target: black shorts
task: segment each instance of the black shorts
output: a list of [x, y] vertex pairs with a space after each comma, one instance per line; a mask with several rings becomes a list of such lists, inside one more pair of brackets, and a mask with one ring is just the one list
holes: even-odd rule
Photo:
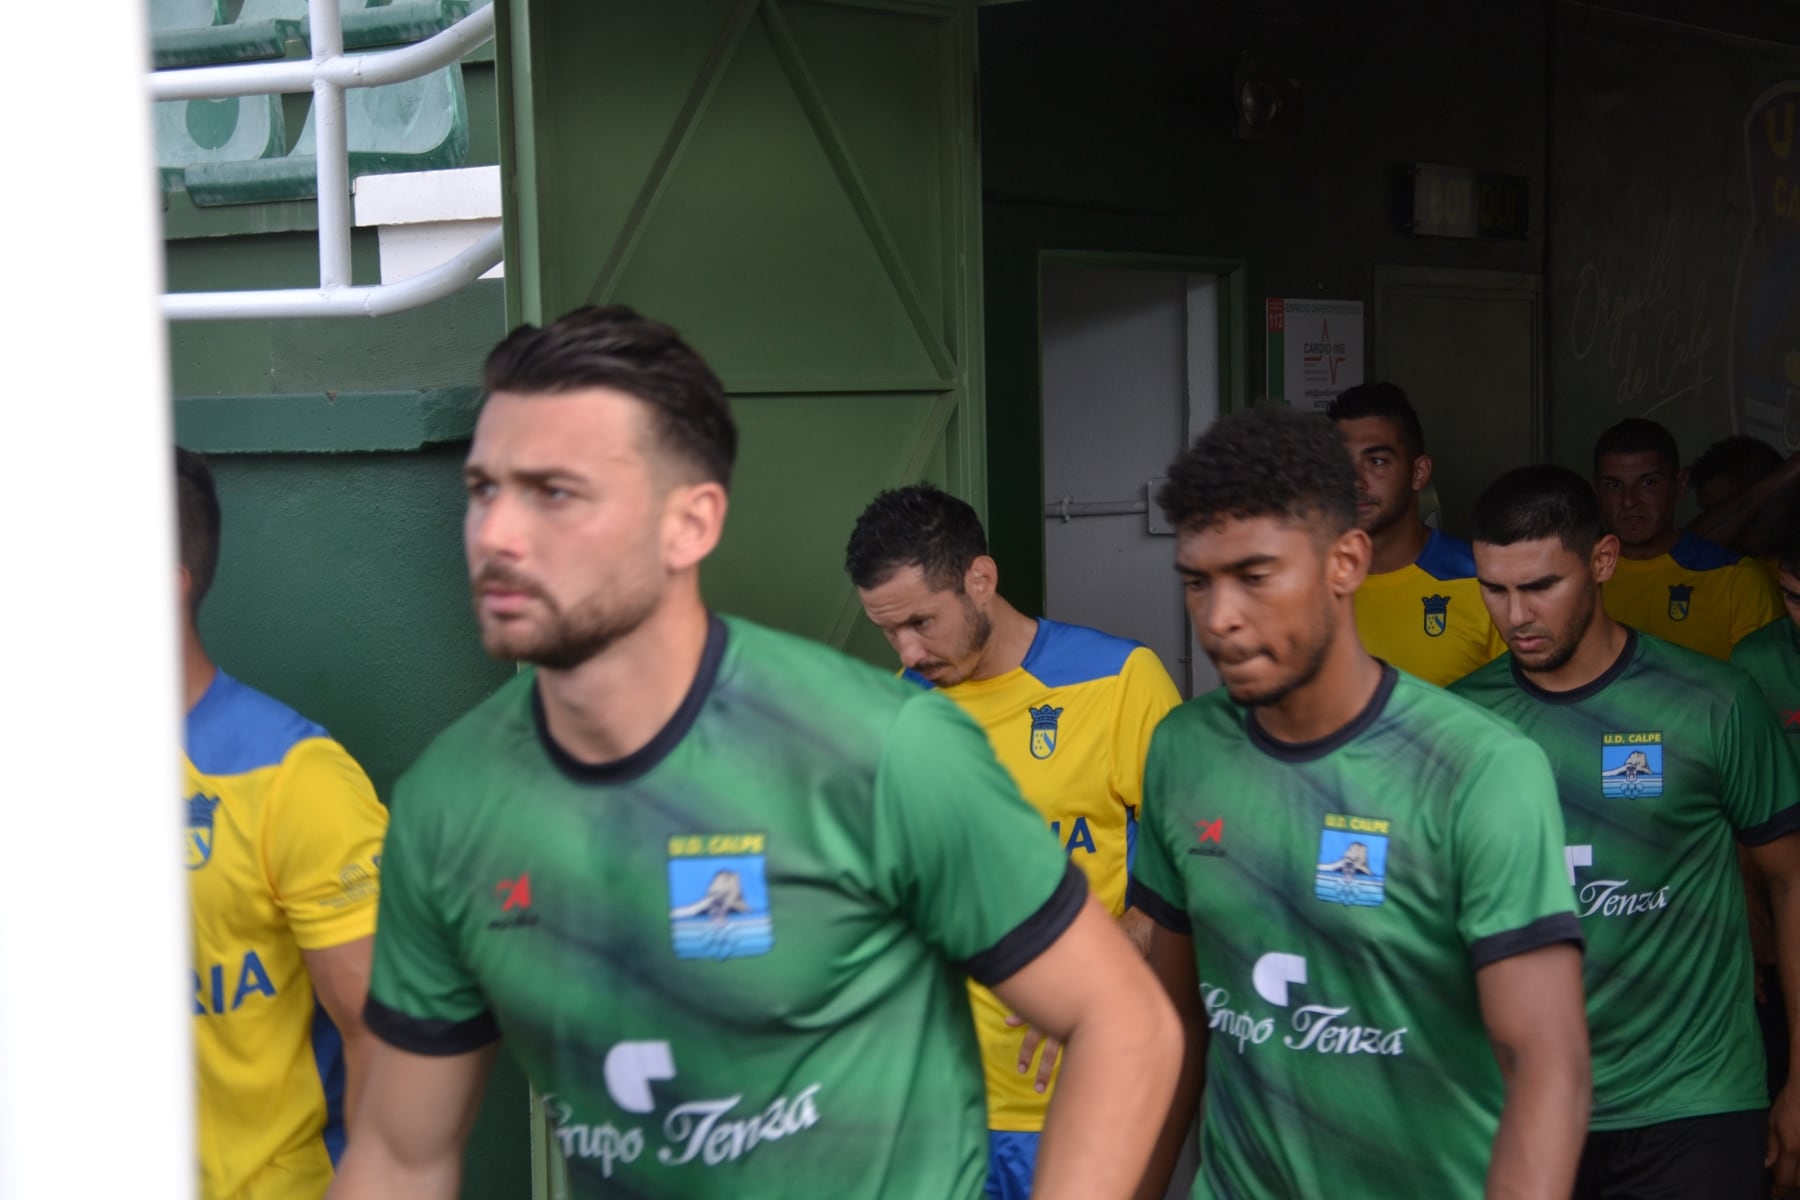
[[1623, 1130], [1591, 1132], [1585, 1142], [1572, 1200], [1754, 1200], [1767, 1195], [1763, 1166], [1768, 1126], [1766, 1109], [1689, 1118]]

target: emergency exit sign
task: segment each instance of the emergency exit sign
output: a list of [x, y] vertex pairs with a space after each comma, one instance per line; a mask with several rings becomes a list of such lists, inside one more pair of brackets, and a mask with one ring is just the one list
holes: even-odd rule
[[1418, 235], [1470, 238], [1524, 239], [1529, 235], [1529, 182], [1526, 177], [1480, 172], [1467, 168], [1423, 163], [1414, 165], [1410, 229]]

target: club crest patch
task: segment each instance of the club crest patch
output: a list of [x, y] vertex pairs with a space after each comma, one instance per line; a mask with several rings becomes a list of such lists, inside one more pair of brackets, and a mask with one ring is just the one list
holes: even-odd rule
[[221, 802], [220, 798], [197, 793], [187, 799], [188, 814], [185, 841], [187, 870], [203, 869], [209, 862], [213, 850], [215, 814]]
[[674, 836], [668, 842], [669, 902], [673, 950], [678, 958], [722, 960], [768, 954], [773, 946], [773, 926], [765, 870], [765, 835], [758, 833]]
[[1447, 629], [1447, 613], [1450, 597], [1436, 594], [1422, 598], [1424, 614], [1423, 619], [1424, 632], [1430, 637], [1441, 637]]
[[1668, 617], [1673, 621], [1685, 621], [1689, 614], [1694, 587], [1690, 585], [1678, 585], [1669, 585]]
[[1388, 820], [1332, 813], [1325, 814], [1316, 862], [1314, 894], [1321, 901], [1348, 906], [1372, 907], [1384, 904], [1390, 824]]
[[1661, 732], [1604, 733], [1602, 740], [1602, 794], [1608, 798], [1643, 798], [1659, 796], [1663, 793], [1663, 736]]
[[1027, 707], [1031, 719], [1030, 738], [1030, 751], [1033, 757], [1041, 760], [1050, 758], [1056, 748], [1058, 736], [1058, 722], [1065, 710], [1047, 704], [1042, 707]]

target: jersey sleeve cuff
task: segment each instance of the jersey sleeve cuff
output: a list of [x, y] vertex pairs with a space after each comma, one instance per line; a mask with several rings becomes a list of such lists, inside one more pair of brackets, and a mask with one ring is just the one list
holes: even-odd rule
[[1573, 913], [1556, 913], [1538, 919], [1525, 926], [1479, 939], [1470, 946], [1472, 965], [1477, 969], [1503, 959], [1562, 942], [1572, 943], [1579, 949], [1583, 948], [1584, 941], [1579, 922]]
[[1085, 875], [1070, 862], [1054, 891], [1040, 908], [993, 946], [966, 960], [962, 967], [978, 983], [991, 988], [1009, 978], [1036, 958], [1060, 937], [1074, 921], [1086, 900], [1088, 889]]
[[1737, 840], [1746, 846], [1760, 846], [1800, 830], [1800, 804], [1793, 804], [1767, 820], [1757, 825], [1735, 831]]
[[386, 1043], [415, 1054], [445, 1057], [473, 1052], [500, 1039], [500, 1032], [492, 1013], [484, 1012], [472, 1018], [456, 1022], [418, 1018], [389, 1007], [371, 996], [366, 1000], [363, 1017], [367, 1028]]
[[1191, 920], [1186, 912], [1174, 905], [1133, 876], [1128, 882], [1126, 897], [1126, 907], [1139, 909], [1148, 915], [1155, 923], [1171, 932], [1184, 936], [1192, 936]]

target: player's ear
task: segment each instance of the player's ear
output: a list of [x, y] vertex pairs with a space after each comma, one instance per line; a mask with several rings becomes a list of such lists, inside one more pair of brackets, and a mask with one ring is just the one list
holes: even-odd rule
[[668, 490], [664, 511], [664, 551], [668, 569], [676, 572], [695, 567], [715, 549], [721, 537], [728, 506], [728, 496], [723, 484], [709, 480], [698, 483], [681, 485]]
[[1678, 500], [1686, 493], [1689, 473], [1685, 468], [1676, 472], [1674, 479], [1674, 498]]
[[1326, 579], [1333, 597], [1341, 598], [1351, 595], [1360, 587], [1367, 575], [1372, 558], [1372, 544], [1367, 533], [1358, 528], [1352, 527], [1332, 540], [1326, 548]]
[[979, 604], [984, 603], [996, 593], [998, 569], [996, 561], [989, 555], [977, 555], [971, 562], [964, 575], [964, 593]]
[[1600, 584], [1607, 582], [1614, 574], [1620, 551], [1620, 541], [1615, 535], [1608, 533], [1602, 535], [1596, 542], [1591, 553], [1590, 566], [1594, 582]]
[[1433, 461], [1429, 455], [1422, 452], [1413, 459], [1412, 467], [1411, 490], [1415, 493], [1420, 493], [1429, 485], [1432, 479], [1434, 466]]

